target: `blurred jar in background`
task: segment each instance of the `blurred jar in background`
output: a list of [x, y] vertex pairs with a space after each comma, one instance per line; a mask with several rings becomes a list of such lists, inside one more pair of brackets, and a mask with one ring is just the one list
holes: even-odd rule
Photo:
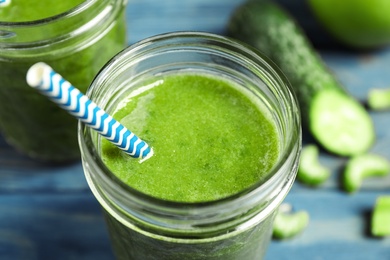
[[29, 67], [35, 63], [41, 61], [46, 62], [77, 88], [84, 92], [103, 65], [115, 54], [127, 45], [125, 11], [127, 0], [77, 0], [59, 1], [45, 0], [37, 1], [33, 4], [27, 0], [7, 0], [0, 7], [0, 130], [7, 142], [23, 153], [37, 160], [55, 163], [71, 161], [79, 158], [79, 151], [77, 139], [77, 120], [27, 85], [25, 77]]

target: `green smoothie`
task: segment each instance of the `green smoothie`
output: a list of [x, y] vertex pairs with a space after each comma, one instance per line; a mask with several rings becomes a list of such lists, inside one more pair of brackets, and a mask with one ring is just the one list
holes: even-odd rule
[[83, 167], [88, 185], [103, 209], [114, 252], [118, 260], [258, 260], [263, 259], [272, 235], [272, 224], [278, 207], [291, 187], [296, 175], [300, 145], [300, 120], [296, 102], [287, 81], [282, 74], [258, 54], [233, 40], [213, 34], [190, 32], [175, 32], [152, 37], [130, 46], [116, 56], [94, 80], [88, 92], [93, 101], [152, 147], [154, 155], [145, 160], [134, 159], [113, 145], [84, 123], [80, 124], [79, 138]]
[[214, 238], [200, 240], [194, 239], [178, 239], [143, 233], [139, 230], [130, 229], [104, 211], [107, 225], [110, 232], [112, 243], [117, 260], [261, 260], [265, 254], [272, 234], [273, 214], [267, 218], [260, 224], [245, 230], [232, 233], [222, 236]]
[[[121, 0], [115, 1], [101, 0], [70, 16], [53, 19], [43, 20], [31, 25], [2, 25], [3, 21], [12, 22], [34, 21], [62, 13], [75, 7], [85, 1], [79, 0], [60, 1], [46, 0], [37, 1], [21, 0], [13, 0], [9, 6], [0, 8], [0, 31], [11, 32], [10, 34], [0, 34], [0, 131], [7, 141], [23, 153], [40, 160], [50, 162], [65, 162], [78, 159], [80, 155], [77, 140], [77, 120], [58, 107], [26, 84], [26, 73], [29, 67], [38, 62], [44, 61], [48, 64], [76, 87], [84, 92], [90, 84], [95, 75], [110, 58], [126, 46], [125, 6]], [[90, 21], [94, 21], [94, 26], [89, 25]]]
[[102, 158], [110, 170], [131, 187], [155, 197], [166, 200], [180, 202], [203, 202], [217, 200], [237, 193], [265, 179], [279, 156], [279, 142], [275, 125], [269, 115], [258, 102], [253, 101], [250, 97], [239, 90], [237, 86], [224, 79], [212, 76], [189, 74], [178, 74], [162, 77], [161, 79], [137, 89], [119, 104], [113, 116], [153, 147], [154, 156], [142, 163], [126, 155], [106, 140], [102, 140]]
[[[186, 72], [163, 76], [136, 88], [115, 107], [111, 108], [114, 117], [153, 147], [154, 155], [141, 163], [125, 154], [106, 140], [101, 139], [101, 156], [103, 161], [114, 174], [131, 187], [154, 197], [169, 201], [191, 203], [215, 201], [239, 193], [252, 185], [261, 183], [270, 173], [278, 158], [280, 143], [275, 125], [268, 110], [246, 90], [236, 84], [221, 77]], [[264, 254], [269, 241], [273, 216], [269, 217], [260, 225], [215, 237], [180, 239], [168, 236], [159, 236], [159, 231], [146, 232], [136, 227], [128, 228], [107, 213], [106, 218], [117, 259], [180, 260], [185, 259], [214, 260], [260, 259]]]

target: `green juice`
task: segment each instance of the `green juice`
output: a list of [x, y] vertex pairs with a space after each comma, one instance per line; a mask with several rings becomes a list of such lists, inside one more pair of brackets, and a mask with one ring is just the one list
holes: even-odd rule
[[112, 172], [128, 185], [144, 193], [164, 200], [180, 202], [203, 202], [216, 200], [233, 195], [261, 181], [266, 177], [277, 160], [279, 143], [275, 126], [268, 113], [261, 111], [261, 107], [226, 80], [204, 75], [180, 74], [165, 77], [139, 89], [119, 104], [113, 116], [153, 147], [154, 155], [142, 163], [126, 155], [106, 140], [102, 140], [102, 159]]
[[300, 120], [296, 102], [287, 81], [280, 72], [258, 54], [231, 39], [207, 33], [183, 32], [159, 35], [147, 39], [127, 48], [116, 56], [96, 77], [88, 91], [89, 97], [99, 106], [143, 140], [153, 149], [153, 156], [145, 160], [134, 159], [102, 137], [95, 131], [84, 124], [80, 124], [79, 138], [83, 167], [88, 185], [103, 209], [114, 252], [118, 260], [258, 260], [263, 259], [272, 235], [272, 225], [277, 209], [291, 187], [296, 174], [300, 144]]
[[271, 238], [274, 214], [267, 218], [260, 224], [239, 232], [229, 233], [225, 235], [203, 239], [179, 239], [151, 234], [135, 228], [129, 228], [124, 225], [105, 212], [105, 219], [110, 233], [112, 244], [115, 254], [117, 260], [262, 260], [265, 254]]
[[[211, 202], [231, 196], [265, 180], [278, 159], [280, 143], [275, 125], [269, 112], [246, 91], [234, 83], [220, 77], [203, 74], [180, 73], [165, 76], [136, 88], [113, 109], [113, 117], [130, 129], [149, 144], [154, 149], [154, 155], [141, 163], [125, 154], [105, 139], [101, 139], [101, 156], [103, 161], [116, 176], [128, 185], [141, 192], [162, 200], [185, 203]], [[156, 230], [151, 234], [135, 226], [131, 228], [126, 227], [109, 214], [105, 214], [117, 259], [143, 259], [173, 260], [192, 259], [202, 260], [209, 259], [215, 260], [260, 259], [264, 253], [269, 241], [273, 217], [269, 217], [260, 225], [244, 230], [220, 236], [200, 239], [177, 239], [173, 237], [157, 235], [161, 232]]]
[[[38, 62], [45, 62], [75, 86], [83, 92], [87, 89], [95, 75], [110, 58], [127, 45], [124, 7], [121, 0], [115, 1], [100, 0], [69, 16], [55, 16], [75, 9], [83, 0], [56, 1], [50, 0], [35, 1], [23, 0], [12, 0], [9, 6], [0, 8], [0, 84], [0, 132], [11, 145], [24, 154], [41, 161], [56, 163], [60, 163], [79, 159], [80, 155], [77, 140], [77, 120], [26, 84], [26, 74], [29, 67]], [[28, 22], [29, 23], [7, 24], [3, 26], [2, 22]], [[99, 18], [99, 13], [103, 13], [103, 7], [105, 9], [103, 18]], [[84, 26], [94, 20], [94, 26]], [[41, 20], [49, 17], [51, 19]]]

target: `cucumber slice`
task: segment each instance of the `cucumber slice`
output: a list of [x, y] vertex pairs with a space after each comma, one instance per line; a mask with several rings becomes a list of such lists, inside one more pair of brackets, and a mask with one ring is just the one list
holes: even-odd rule
[[303, 231], [307, 226], [309, 222], [309, 214], [305, 211], [289, 212], [283, 211], [284, 204], [282, 204], [280, 209], [276, 214], [273, 226], [273, 237], [277, 239], [286, 239], [291, 238], [297, 235]]
[[318, 158], [319, 154], [319, 150], [317, 146], [313, 144], [305, 146], [302, 150], [300, 162], [298, 171], [297, 176], [298, 179], [305, 184], [309, 185], [314, 186], [320, 185], [328, 179], [330, 175], [330, 170], [327, 168], [321, 165]]
[[310, 129], [314, 137], [330, 151], [337, 151], [337, 154], [346, 156], [351, 155], [363, 154], [373, 143], [375, 138], [373, 126], [371, 119], [367, 112], [357, 101], [341, 92], [333, 89], [327, 89], [317, 94], [313, 99], [311, 103], [310, 118]]
[[383, 110], [390, 109], [390, 88], [386, 88], [388, 89], [370, 89], [368, 94], [368, 98], [367, 102], [369, 107], [374, 110]]
[[228, 31], [229, 35], [254, 47], [266, 55], [284, 72], [296, 94], [299, 102], [303, 123], [308, 128], [315, 138], [324, 148], [333, 153], [345, 156], [357, 155], [368, 150], [373, 143], [375, 134], [373, 124], [367, 112], [360, 103], [354, 100], [344, 89], [327, 67], [313, 47], [300, 27], [288, 13], [273, 1], [261, 0], [249, 0], [237, 8], [229, 22]]
[[354, 157], [348, 161], [344, 173], [343, 178], [343, 182], [345, 190], [350, 193], [355, 192], [361, 187], [362, 182], [365, 178], [372, 177], [379, 177], [388, 175], [390, 172], [390, 162], [385, 158], [379, 155], [371, 154], [365, 154]]
[[375, 206], [373, 212], [371, 223], [371, 233], [376, 236], [390, 236], [390, 196], [381, 196], [377, 198]]

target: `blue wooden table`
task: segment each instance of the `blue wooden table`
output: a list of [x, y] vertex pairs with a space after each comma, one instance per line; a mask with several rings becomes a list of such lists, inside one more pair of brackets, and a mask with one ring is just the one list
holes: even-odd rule
[[[43, 165], [24, 157], [7, 145], [0, 136], [0, 259], [32, 260], [61, 259], [100, 260], [113, 259], [105, 226], [99, 206], [87, 186], [80, 163], [56, 167]], [[390, 176], [379, 180], [373, 179], [366, 182], [358, 193], [353, 195], [346, 194], [340, 187], [339, 177], [347, 159], [323, 153], [320, 158], [323, 164], [331, 168], [333, 172], [332, 178], [319, 188], [314, 189], [306, 187], [296, 182], [286, 200], [297, 209], [307, 210], [312, 218], [308, 227], [301, 235], [287, 241], [272, 241], [266, 259], [348, 259], [360, 260], [373, 259], [377, 260], [390, 259], [390, 237], [381, 239], [371, 237], [369, 233], [370, 216], [375, 200], [379, 195], [390, 194]], [[195, 30], [224, 34], [227, 22], [231, 13], [244, 0], [130, 0], [127, 10], [129, 44], [149, 36], [166, 32], [182, 30]], [[291, 10], [307, 31], [329, 67], [352, 94], [363, 103], [366, 99], [368, 89], [374, 87], [390, 87], [390, 48], [368, 53], [358, 53], [339, 48], [330, 39], [326, 38], [307, 13], [301, 1], [282, 1], [285, 6]], [[371, 151], [390, 159], [390, 112], [370, 112], [375, 124], [377, 140]], [[304, 136], [304, 142], [310, 142], [309, 136]]]

